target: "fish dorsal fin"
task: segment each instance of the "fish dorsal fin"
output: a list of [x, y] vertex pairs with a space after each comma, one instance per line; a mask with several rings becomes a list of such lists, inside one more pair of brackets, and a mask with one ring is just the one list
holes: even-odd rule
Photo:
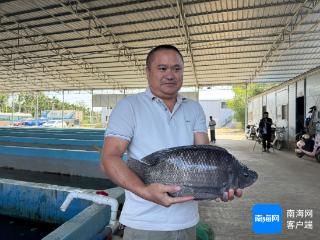
[[141, 159], [141, 162], [149, 166], [152, 166], [157, 165], [160, 160], [159, 152], [154, 152], [156, 153], [153, 153], [149, 155], [148, 155]]
[[152, 166], [156, 165], [161, 161], [167, 158], [170, 153], [176, 149], [174, 148], [166, 148], [168, 149], [163, 149], [152, 153], [148, 155], [141, 159], [141, 163], [142, 162], [150, 166]]

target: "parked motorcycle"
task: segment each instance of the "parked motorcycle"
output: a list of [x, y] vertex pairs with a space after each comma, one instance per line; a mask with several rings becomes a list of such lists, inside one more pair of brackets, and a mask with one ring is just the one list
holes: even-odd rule
[[245, 134], [247, 139], [251, 138], [253, 140], [257, 139], [256, 138], [256, 129], [255, 125], [247, 125]]
[[307, 155], [311, 157], [314, 157], [319, 163], [320, 161], [320, 124], [319, 120], [316, 124], [316, 131], [314, 136], [310, 135], [309, 133], [303, 134], [300, 140], [296, 143], [296, 147], [295, 151], [297, 156], [300, 158], [305, 155]]
[[283, 147], [285, 139], [285, 135], [286, 131], [284, 127], [274, 127], [272, 136], [272, 140], [271, 145], [278, 150], [281, 150]]
[[[271, 147], [278, 149], [276, 150], [280, 150], [283, 148], [285, 139], [285, 133], [286, 131], [284, 127], [277, 127], [274, 125], [272, 125], [271, 128]], [[262, 136], [259, 130], [259, 128], [257, 128], [256, 131], [256, 142], [253, 149], [254, 150], [256, 143], [261, 144], [262, 142]]]

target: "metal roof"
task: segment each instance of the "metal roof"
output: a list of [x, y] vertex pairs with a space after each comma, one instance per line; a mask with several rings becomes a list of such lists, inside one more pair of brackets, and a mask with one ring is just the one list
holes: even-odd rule
[[298, 0], [182, 0], [110, 0], [106, 1], [90, 0], [2, 0], [0, 4], [0, 92], [35, 90], [109, 89], [141, 88], [146, 86], [145, 71], [145, 55], [154, 47], [160, 44], [173, 44], [180, 49], [185, 59], [184, 86], [225, 85], [252, 82], [284, 82], [312, 69], [320, 66], [320, 0]]

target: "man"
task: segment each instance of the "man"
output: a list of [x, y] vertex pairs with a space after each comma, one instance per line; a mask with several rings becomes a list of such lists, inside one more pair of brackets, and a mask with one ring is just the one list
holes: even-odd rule
[[210, 135], [210, 139], [211, 143], [215, 143], [216, 142], [215, 133], [215, 129], [216, 123], [214, 119], [213, 119], [211, 115], [209, 118], [210, 119], [209, 122]]
[[[178, 49], [170, 45], [161, 45], [150, 51], [146, 61], [146, 70], [149, 87], [144, 92], [125, 98], [118, 103], [110, 116], [102, 154], [102, 168], [114, 183], [126, 189], [126, 198], [119, 221], [126, 226], [124, 233], [124, 240], [135, 239], [143, 240], [152, 239], [167, 240], [174, 239], [195, 240], [195, 226], [199, 220], [198, 207], [192, 196], [178, 197], [170, 197], [167, 192], [174, 192], [179, 190], [179, 186], [158, 184], [145, 185], [134, 172], [130, 170], [121, 158], [122, 154], [127, 150], [128, 158], [141, 159], [145, 156], [160, 149], [185, 145], [200, 144], [209, 144], [204, 113], [198, 102], [192, 101], [182, 97], [178, 94], [183, 82], [183, 58]], [[224, 200], [232, 200], [236, 194], [239, 198], [242, 193], [240, 189], [235, 190], [230, 189]]]
[[262, 137], [263, 151], [265, 152], [269, 152], [271, 140], [271, 131], [272, 119], [268, 117], [268, 112], [264, 112], [263, 114], [263, 118], [260, 120], [259, 125], [259, 130]]

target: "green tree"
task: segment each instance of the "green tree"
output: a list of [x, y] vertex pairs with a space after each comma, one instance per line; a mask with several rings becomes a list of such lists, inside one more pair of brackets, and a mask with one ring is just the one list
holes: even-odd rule
[[[21, 92], [15, 97], [14, 106], [15, 111], [19, 111], [25, 113], [31, 113], [35, 118], [37, 96], [38, 94], [38, 101], [39, 117], [42, 110], [62, 110], [63, 105], [65, 110], [77, 110], [83, 112], [84, 116], [88, 116], [91, 110], [84, 105], [86, 104], [72, 104], [65, 102], [64, 104], [58, 99], [54, 97], [52, 98], [47, 97], [44, 93], [40, 92]], [[0, 109], [3, 113], [7, 108], [8, 112], [11, 112], [11, 106], [7, 106], [8, 99], [8, 95], [2, 94], [4, 95], [0, 95]]]
[[[245, 121], [245, 117], [246, 97], [246, 89], [245, 85], [238, 85], [233, 87], [233, 91], [235, 95], [233, 99], [227, 101], [227, 106], [235, 112], [234, 118], [239, 122], [241, 123], [241, 127], [244, 128]], [[269, 85], [253, 84], [248, 84], [247, 87], [247, 96], [248, 98], [256, 95], [264, 91], [265, 89], [270, 87]]]
[[35, 107], [35, 97], [33, 93], [27, 92], [23, 92], [25, 93], [19, 93], [17, 100], [15, 102], [15, 109], [25, 113], [31, 113], [34, 117]]
[[0, 112], [4, 112], [6, 111], [6, 107], [8, 103], [8, 96], [6, 95], [0, 95]]

